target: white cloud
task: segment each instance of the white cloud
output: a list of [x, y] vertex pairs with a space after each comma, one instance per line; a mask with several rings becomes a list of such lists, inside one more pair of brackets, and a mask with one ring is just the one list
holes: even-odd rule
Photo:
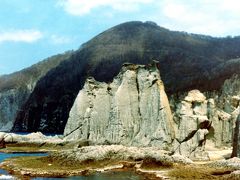
[[11, 30], [9, 31], [4, 31], [0, 32], [0, 43], [3, 42], [11, 41], [14, 42], [24, 42], [29, 43], [34, 42], [42, 38], [43, 36], [43, 35], [40, 31], [36, 30]]
[[139, 10], [140, 6], [146, 4], [153, 2], [154, 0], [109, 0], [60, 0], [58, 3], [58, 5], [62, 6], [66, 12], [72, 15], [81, 16], [88, 14], [94, 9], [102, 7], [106, 7], [111, 9], [109, 10], [114, 10], [128, 12], [135, 11]]
[[[190, 32], [191, 33], [196, 33], [216, 36], [239, 35], [240, 29], [240, 0], [195, 0], [191, 1], [187, 0], [120, 0], [57, 0], [58, 4], [68, 13], [75, 16], [84, 16], [93, 13], [95, 18], [98, 18], [98, 13], [100, 14], [98, 21], [103, 22], [103, 16], [106, 18], [111, 17], [116, 23], [130, 20], [151, 20], [156, 22], [160, 25], [170, 29]], [[130, 15], [126, 17], [126, 12], [135, 12]], [[123, 18], [120, 21], [121, 14]], [[117, 16], [114, 12], [118, 12]], [[119, 18], [114, 19], [115, 17]]]
[[55, 35], [51, 35], [50, 38], [51, 42], [54, 44], [66, 44], [71, 42], [71, 39], [67, 37], [57, 35], [53, 34]]
[[176, 0], [163, 0], [159, 5], [159, 9], [161, 9], [162, 15], [166, 18], [163, 26], [166, 26], [171, 29], [182, 30], [195, 33], [199, 33], [217, 36], [224, 36], [230, 34], [234, 31], [236, 32], [238, 29], [238, 34], [240, 31], [240, 1], [234, 0], [200, 0], [196, 1]]

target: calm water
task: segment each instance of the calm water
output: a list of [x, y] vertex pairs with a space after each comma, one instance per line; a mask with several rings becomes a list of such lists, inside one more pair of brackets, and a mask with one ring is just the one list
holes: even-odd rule
[[[26, 156], [45, 156], [48, 154], [44, 153], [1, 153], [0, 151], [0, 162], [4, 161], [6, 159], [11, 157]], [[8, 174], [7, 171], [0, 169], [0, 174], [8, 175], [6, 174]]]
[[[93, 175], [89, 176], [80, 176], [64, 178], [40, 178], [42, 177], [35, 178], [31, 178], [34, 180], [58, 180], [62, 179], [77, 180], [143, 180], [143, 178], [133, 172], [109, 172], [107, 173], [97, 173]], [[12, 154], [0, 153], [0, 162], [1, 162], [7, 158], [21, 156], [45, 156], [48, 154], [44, 153], [33, 153], [35, 154], [27, 153], [18, 153]], [[8, 175], [9, 174], [5, 171], [1, 169], [0, 170], [0, 174]], [[6, 178], [1, 178], [0, 176], [0, 179], [4, 179]]]
[[143, 178], [141, 176], [137, 175], [133, 172], [111, 172], [107, 173], [97, 173], [93, 175], [89, 176], [80, 176], [64, 178], [34, 178], [34, 180], [57, 180], [61, 179], [78, 180], [143, 180]]

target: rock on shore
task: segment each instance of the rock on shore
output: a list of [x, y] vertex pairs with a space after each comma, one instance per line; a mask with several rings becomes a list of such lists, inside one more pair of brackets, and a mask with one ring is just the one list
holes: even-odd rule
[[160, 147], [161, 149], [168, 150], [176, 154], [180, 154], [195, 160], [209, 160], [209, 156], [205, 151], [205, 145], [207, 142], [207, 148], [221, 148], [225, 146], [230, 147], [232, 143], [233, 131], [238, 113], [240, 97], [240, 91], [239, 76], [234, 76], [226, 81], [219, 92], [205, 92], [203, 93], [198, 90], [192, 90], [186, 93], [179, 94], [178, 96], [174, 95], [170, 97], [170, 104], [162, 83], [157, 62], [150, 65], [144, 65], [124, 64], [119, 74], [115, 77], [111, 83], [99, 82], [91, 78], [87, 79], [83, 88], [79, 93], [70, 112], [69, 118], [65, 128], [64, 134], [67, 140], [88, 140], [92, 145], [107, 144], [119, 144], [129, 146], [148, 147], [146, 146]]
[[173, 124], [172, 116], [167, 96], [164, 90], [163, 82], [161, 81], [158, 69], [156, 64], [145, 66], [129, 64], [125, 64], [117, 77], [110, 84], [98, 82], [91, 78], [87, 80], [83, 89], [79, 93], [71, 110], [69, 119], [65, 128], [64, 134], [70, 139], [88, 139], [94, 144], [117, 144], [139, 146], [156, 146], [165, 148], [170, 147], [175, 135]]
[[172, 163], [191, 164], [192, 162], [191, 160], [187, 158], [180, 155], [169, 155], [169, 152], [161, 150], [161, 148], [151, 147], [128, 147], [121, 145], [96, 145], [94, 146], [88, 146], [80, 148], [62, 151], [59, 152], [55, 152], [51, 154], [55, 159], [73, 162], [82, 163], [89, 161], [102, 161], [106, 160], [113, 161], [126, 161], [130, 160], [135, 161], [147, 160], [147, 159], [160, 162], [167, 164], [168, 163]]
[[43, 134], [40, 132], [32, 133], [24, 135], [12, 133], [8, 133], [0, 132], [0, 141], [2, 141], [2, 140], [6, 143], [37, 143], [35, 144], [47, 143], [56, 144], [64, 142], [63, 138], [61, 138], [58, 136], [57, 135], [53, 136], [47, 136]]

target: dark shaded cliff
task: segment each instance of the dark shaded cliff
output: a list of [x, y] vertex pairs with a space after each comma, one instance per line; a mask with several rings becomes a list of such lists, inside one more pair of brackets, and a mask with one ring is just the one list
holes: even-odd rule
[[167, 93], [171, 94], [192, 89], [199, 89], [203, 91], [218, 90], [225, 80], [235, 74], [240, 72], [240, 41], [240, 37], [232, 38], [215, 38], [207, 36], [189, 34], [182, 32], [174, 32], [160, 27], [153, 23], [149, 22], [144, 23], [140, 22], [128, 22], [114, 27], [100, 34], [88, 42], [82, 45], [80, 49], [73, 53], [69, 59], [47, 73], [37, 84], [34, 90], [18, 115], [12, 131], [39, 131], [55, 133], [62, 133], [64, 129], [71, 107], [78, 92], [82, 87], [87, 76], [93, 76], [96, 80], [101, 81], [110, 82], [118, 73], [123, 63], [127, 62], [141, 64], [147, 64], [154, 60], [158, 60], [160, 64], [160, 68], [161, 76], [166, 88]]
[[56, 55], [45, 60], [30, 67], [14, 73], [8, 75], [4, 75], [0, 77], [0, 131], [9, 131], [12, 127], [18, 112], [20, 112], [22, 107], [27, 100], [29, 96], [32, 92], [36, 84], [41, 77], [45, 76], [47, 72], [55, 67], [60, 63], [65, 60], [69, 58], [71, 52], [67, 52], [60, 55]]

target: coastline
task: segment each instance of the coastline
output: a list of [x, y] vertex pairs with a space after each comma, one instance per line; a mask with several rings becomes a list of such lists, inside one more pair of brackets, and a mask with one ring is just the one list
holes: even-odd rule
[[[232, 176], [240, 177], [240, 175], [235, 173], [240, 167], [228, 167], [213, 165], [218, 161], [195, 162], [178, 155], [169, 156], [168, 153], [155, 148], [148, 148], [126, 147], [118, 145], [109, 145], [107, 146], [89, 146], [78, 148], [59, 151], [59, 150], [50, 152], [49, 156], [43, 157], [21, 157], [11, 158], [6, 160], [0, 164], [0, 168], [7, 170], [10, 174], [20, 178], [30, 179], [30, 177], [58, 177], [81, 176], [88, 176], [96, 173], [121, 172], [133, 172], [141, 176], [145, 179], [175, 179], [173, 178], [184, 179], [189, 178], [195, 179], [199, 178], [202, 179], [213, 179], [218, 178], [227, 179]], [[94, 153], [96, 157], [93, 159]], [[132, 154], [133, 151], [136, 154]], [[85, 156], [85, 158], [81, 157]]]

